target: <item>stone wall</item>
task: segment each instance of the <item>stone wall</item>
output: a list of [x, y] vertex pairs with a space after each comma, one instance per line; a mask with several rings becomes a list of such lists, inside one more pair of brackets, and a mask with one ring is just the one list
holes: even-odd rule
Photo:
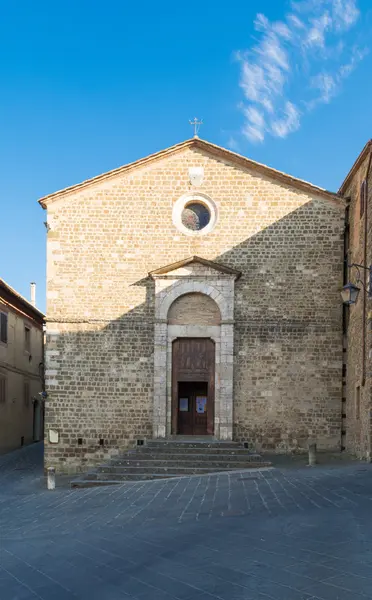
[[[342, 342], [340, 289], [342, 285], [343, 207], [340, 203], [307, 194], [195, 149], [189, 148], [159, 161], [50, 202], [48, 207], [47, 336], [47, 364], [46, 463], [61, 469], [75, 470], [97, 462], [153, 432], [155, 282], [148, 276], [148, 272], [195, 254], [241, 271], [243, 276], [235, 282], [234, 419], [234, 439], [251, 441], [252, 446], [278, 451], [303, 448], [309, 435], [318, 438], [322, 447], [338, 448], [340, 443]], [[191, 190], [208, 195], [219, 209], [215, 228], [206, 235], [187, 236], [177, 229], [172, 218], [172, 208], [179, 198]], [[189, 167], [203, 167], [204, 179], [198, 188], [191, 186]], [[48, 429], [59, 431], [59, 444], [48, 442]]]
[[[345, 445], [346, 449], [362, 458], [371, 458], [371, 417], [372, 339], [371, 329], [372, 321], [372, 303], [365, 292], [362, 284], [357, 284], [361, 289], [357, 303], [345, 310], [345, 324], [346, 328], [345, 345], [345, 363], [344, 416]], [[344, 192], [344, 196], [349, 198], [348, 221], [347, 226], [349, 230], [349, 249], [348, 262], [370, 265], [372, 261], [372, 174], [369, 175], [368, 190], [368, 200], [362, 216], [360, 209], [360, 195], [362, 182], [366, 177], [368, 166], [369, 156], [367, 155], [360, 165]], [[348, 279], [355, 284], [357, 280], [357, 271], [353, 268], [348, 274]], [[367, 219], [367, 235], [366, 264], [364, 260], [365, 220]], [[369, 280], [362, 268], [360, 274], [364, 284]], [[363, 358], [363, 347], [365, 343], [365, 358]], [[364, 312], [364, 300], [366, 304]]]
[[200, 293], [189, 293], [176, 299], [171, 306], [168, 313], [168, 323], [171, 325], [191, 325], [195, 324], [216, 325], [220, 324], [221, 317], [218, 307], [210, 297]]

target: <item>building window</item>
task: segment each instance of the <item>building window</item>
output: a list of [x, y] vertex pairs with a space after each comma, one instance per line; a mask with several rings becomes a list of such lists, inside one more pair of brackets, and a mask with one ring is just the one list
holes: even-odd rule
[[24, 348], [26, 352], [30, 353], [31, 349], [31, 331], [29, 327], [25, 326], [24, 329]]
[[6, 377], [0, 373], [0, 404], [5, 403], [6, 399]]
[[30, 403], [30, 386], [29, 381], [24, 381], [24, 389], [23, 387], [24, 395], [24, 399], [23, 397], [25, 407], [28, 407]]
[[367, 192], [368, 188], [367, 181], [368, 180], [364, 179], [361, 185], [360, 190], [360, 218], [362, 218], [364, 214], [366, 208], [367, 202]]
[[8, 340], [8, 314], [4, 312], [0, 312], [0, 341], [6, 344]]
[[207, 226], [210, 220], [210, 213], [208, 209], [204, 204], [200, 203], [192, 202], [192, 203], [185, 205], [181, 215], [182, 223], [185, 227], [191, 230], [198, 231], [202, 229]]
[[173, 207], [173, 223], [181, 233], [191, 236], [207, 234], [212, 231], [217, 221], [217, 208], [214, 202], [207, 195], [199, 193], [193, 194], [187, 193], [176, 201]]
[[356, 388], [355, 401], [355, 418], [359, 420], [360, 416], [360, 386], [357, 386]]

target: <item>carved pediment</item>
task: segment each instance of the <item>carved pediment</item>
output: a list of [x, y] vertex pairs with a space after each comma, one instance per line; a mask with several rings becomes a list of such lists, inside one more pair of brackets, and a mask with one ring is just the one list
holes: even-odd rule
[[186, 259], [165, 266], [150, 272], [149, 275], [155, 279], [162, 278], [178, 279], [183, 278], [193, 278], [206, 277], [227, 276], [234, 279], [238, 279], [241, 275], [240, 271], [213, 261], [207, 260], [197, 256], [193, 256]]

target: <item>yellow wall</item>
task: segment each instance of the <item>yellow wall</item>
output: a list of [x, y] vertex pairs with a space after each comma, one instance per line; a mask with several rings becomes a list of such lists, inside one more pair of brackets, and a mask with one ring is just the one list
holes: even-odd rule
[[[30, 319], [3, 303], [0, 297], [0, 311], [8, 313], [8, 339], [6, 344], [0, 342], [0, 375], [6, 377], [6, 391], [5, 402], [0, 402], [0, 454], [21, 446], [21, 438], [24, 437], [24, 444], [32, 442], [34, 438], [34, 397], [40, 403], [40, 398], [39, 394], [42, 390], [42, 381], [39, 374], [39, 366], [43, 359], [43, 333], [41, 327]], [[25, 326], [30, 328], [30, 352], [25, 351], [24, 334]], [[30, 395], [27, 403], [24, 397], [24, 381], [29, 381]]]

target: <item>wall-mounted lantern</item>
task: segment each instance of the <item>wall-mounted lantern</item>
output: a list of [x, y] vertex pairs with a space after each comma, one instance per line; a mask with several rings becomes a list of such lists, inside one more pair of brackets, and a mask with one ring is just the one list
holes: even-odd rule
[[[356, 268], [357, 272], [357, 279], [356, 283], [362, 285], [367, 291], [369, 298], [372, 298], [372, 264], [368, 267], [356, 263], [348, 264], [349, 271], [352, 268]], [[354, 305], [357, 301], [360, 290], [360, 287], [349, 282], [342, 288], [341, 294], [343, 303], [347, 305]], [[360, 269], [368, 271], [369, 275], [368, 280], [366, 286], [363, 282], [360, 276]]]

